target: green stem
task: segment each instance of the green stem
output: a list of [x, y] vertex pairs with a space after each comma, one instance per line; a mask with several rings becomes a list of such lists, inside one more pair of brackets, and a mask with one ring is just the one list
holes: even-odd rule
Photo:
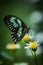
[[31, 49], [32, 56], [33, 56], [35, 61], [35, 65], [37, 65], [36, 53], [35, 51], [33, 55], [33, 53]]
[[35, 51], [34, 54], [35, 56], [34, 57], [36, 65], [37, 65], [36, 53]]
[[17, 62], [16, 51], [13, 51], [14, 62]]

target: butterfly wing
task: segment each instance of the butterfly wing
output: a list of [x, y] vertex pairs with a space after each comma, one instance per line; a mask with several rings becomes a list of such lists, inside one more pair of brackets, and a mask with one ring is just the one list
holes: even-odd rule
[[9, 15], [5, 17], [4, 20], [5, 23], [12, 33], [12, 37], [14, 42], [16, 43], [20, 41], [23, 37], [29, 30], [22, 20], [21, 19], [17, 17], [12, 15]]

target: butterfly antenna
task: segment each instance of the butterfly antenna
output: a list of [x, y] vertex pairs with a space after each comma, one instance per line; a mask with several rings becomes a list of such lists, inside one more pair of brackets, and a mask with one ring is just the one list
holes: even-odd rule
[[31, 24], [28, 29], [28, 33], [30, 29], [31, 29], [32, 25], [33, 24]]
[[28, 33], [32, 26], [32, 24], [31, 24], [28, 29], [27, 33]]

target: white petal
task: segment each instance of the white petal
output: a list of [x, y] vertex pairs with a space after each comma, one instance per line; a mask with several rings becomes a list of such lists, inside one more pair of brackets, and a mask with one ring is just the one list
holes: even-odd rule
[[20, 45], [16, 45], [16, 48], [19, 49], [20, 47]]
[[29, 48], [29, 46], [26, 46], [25, 49]]
[[31, 44], [31, 42], [28, 43]]
[[40, 45], [39, 43], [38, 46]]
[[10, 44], [7, 44], [6, 48], [9, 49], [10, 48]]
[[31, 45], [27, 43], [26, 45]]

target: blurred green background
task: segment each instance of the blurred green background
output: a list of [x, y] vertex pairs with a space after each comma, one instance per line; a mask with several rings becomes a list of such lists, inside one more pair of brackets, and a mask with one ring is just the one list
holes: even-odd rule
[[27, 26], [28, 28], [31, 24], [32, 34], [37, 36], [35, 36], [36, 38], [35, 39], [39, 41], [39, 44], [41, 44], [39, 49], [39, 53], [37, 55], [37, 59], [38, 65], [43, 65], [42, 63], [43, 51], [42, 52], [43, 44], [43, 39], [42, 41], [43, 37], [43, 26], [42, 13], [42, 6], [41, 1], [37, 0], [0, 0], [0, 65], [35, 65], [35, 64], [34, 60], [29, 51], [28, 52], [27, 54], [25, 49], [24, 51], [24, 48], [26, 44], [22, 39], [20, 42], [19, 42], [21, 46], [21, 48], [19, 50], [15, 51], [14, 50], [12, 51], [6, 49], [6, 45], [9, 43], [13, 42], [11, 36], [11, 32], [7, 27], [4, 22], [4, 17], [7, 15], [14, 15], [18, 17], [24, 21], [24, 22]]

